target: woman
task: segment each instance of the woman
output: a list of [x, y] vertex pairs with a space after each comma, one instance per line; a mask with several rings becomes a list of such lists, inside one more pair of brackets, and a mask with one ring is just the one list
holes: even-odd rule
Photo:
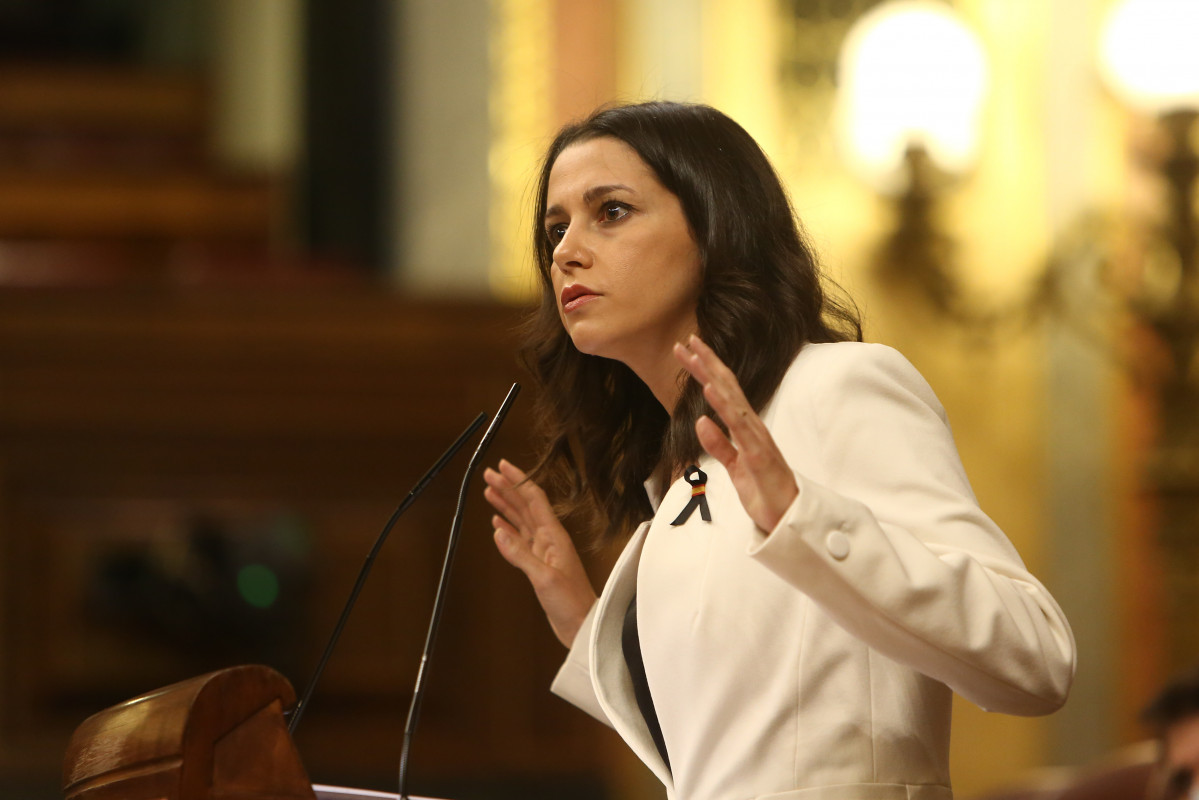
[[[732, 120], [705, 106], [653, 103], [607, 109], [561, 131], [547, 153], [538, 188], [535, 245], [543, 296], [525, 356], [540, 383], [547, 439], [531, 477], [505, 460], [485, 475], [499, 552], [527, 575], [557, 636], [571, 650], [552, 690], [615, 728], [664, 783], [668, 797], [695, 800], [759, 798], [951, 798], [947, 757], [952, 689], [988, 709], [1020, 714], [1046, 714], [1063, 703], [1074, 672], [1073, 638], [1062, 612], [972, 496], [941, 407], [922, 377], [893, 349], [861, 343], [856, 317], [826, 296], [781, 184], [758, 145]], [[597, 599], [557, 511], [610, 537], [629, 536], [628, 543]], [[553, 507], [540, 483], [562, 499]]]

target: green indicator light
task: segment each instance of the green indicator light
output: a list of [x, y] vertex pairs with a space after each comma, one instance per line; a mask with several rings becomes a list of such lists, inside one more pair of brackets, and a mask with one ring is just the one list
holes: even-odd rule
[[241, 596], [248, 604], [258, 608], [267, 608], [274, 604], [279, 594], [279, 582], [275, 573], [266, 566], [259, 564], [248, 564], [238, 572], [237, 581], [238, 589]]

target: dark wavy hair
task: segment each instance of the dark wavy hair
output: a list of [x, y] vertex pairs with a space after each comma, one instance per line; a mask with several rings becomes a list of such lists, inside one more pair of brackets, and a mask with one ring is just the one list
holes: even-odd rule
[[571, 145], [601, 137], [617, 138], [633, 149], [668, 190], [678, 197], [700, 255], [702, 284], [697, 306], [698, 334], [734, 372], [751, 405], [759, 412], [772, 396], [794, 357], [806, 343], [862, 339], [857, 306], [826, 293], [814, 251], [807, 243], [782, 184], [762, 150], [743, 128], [719, 111], [704, 105], [651, 102], [602, 108], [584, 120], [562, 127], [546, 153], [537, 186], [533, 241], [541, 288], [540, 306], [526, 326], [522, 360], [539, 384], [538, 415], [544, 439], [531, 476], [546, 487], [563, 517], [607, 542], [625, 534], [653, 514], [642, 484], [652, 474], [664, 481], [698, 459], [702, 451], [693, 427], [700, 414], [712, 414], [696, 381], [687, 380], [671, 416], [632, 370], [617, 361], [579, 353], [561, 323], [550, 274], [554, 247], [544, 227], [549, 176], [558, 156]]

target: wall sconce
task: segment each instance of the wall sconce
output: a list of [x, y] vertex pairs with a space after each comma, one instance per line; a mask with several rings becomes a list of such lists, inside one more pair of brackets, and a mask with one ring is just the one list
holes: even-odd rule
[[[838, 65], [839, 88], [834, 117], [838, 143], [851, 170], [882, 195], [893, 198], [897, 223], [879, 251], [878, 266], [886, 275], [918, 285], [944, 316], [984, 333], [1015, 319], [1029, 320], [1049, 306], [1068, 316], [1079, 286], [1108, 295], [1099, 304], [1116, 303], [1161, 336], [1179, 379], [1199, 385], [1199, 223], [1195, 190], [1199, 167], [1199, 51], [1192, 38], [1199, 25], [1199, 3], [1192, 0], [1119, 0], [1110, 11], [1101, 39], [1099, 71], [1114, 94], [1128, 109], [1152, 117], [1160, 141], [1148, 162], [1166, 188], [1165, 217], [1147, 228], [1140, 220], [1139, 270], [1122, 264], [1120, 273], [1139, 272], [1130, 285], [1115, 285], [1108, 262], [1129, 258], [1092, 228], [1054, 248], [1048, 267], [1028, 295], [1007, 308], [983, 308], [966, 297], [955, 268], [954, 242], [938, 223], [939, 205], [948, 190], [970, 172], [978, 157], [982, 111], [989, 78], [984, 48], [976, 34], [960, 20], [948, 3], [933, 0], [889, 0], [863, 15], [847, 34]], [[1109, 229], [1127, 221], [1122, 219], [1102, 221]]]
[[1136, 322], [1155, 333], [1165, 355], [1156, 374], [1159, 432], [1148, 466], [1148, 478], [1158, 504], [1158, 538], [1165, 551], [1167, 622], [1172, 667], [1179, 668], [1199, 661], [1199, 630], [1193, 622], [1199, 613], [1199, 250], [1199, 217], [1196, 205], [1196, 180], [1199, 175], [1199, 52], [1194, 43], [1194, 32], [1199, 29], [1199, 3], [1182, 0], [1124, 0], [1112, 7], [1100, 39], [1099, 70], [1109, 89], [1124, 106], [1151, 119], [1157, 144], [1142, 159], [1157, 175], [1163, 202], [1143, 227], [1140, 251], [1133, 257], [1132, 287], [1125, 287], [1124, 305]]
[[981, 42], [946, 3], [929, 0], [900, 0], [881, 4], [862, 16], [848, 33], [838, 64], [839, 87], [835, 116], [838, 143], [851, 170], [881, 194], [893, 198], [896, 216], [893, 230], [876, 255], [881, 277], [913, 282], [922, 289], [942, 314], [963, 321], [980, 321], [984, 315], [964, 300], [953, 272], [953, 240], [942, 231], [937, 219], [941, 196], [973, 169], [979, 154], [981, 117], [989, 79], [987, 63]]
[[1170, 0], [1123, 0], [1112, 9], [1101, 35], [1098, 66], [1107, 86], [1124, 106], [1154, 119], [1158, 141], [1157, 152], [1146, 154], [1145, 160], [1157, 171], [1166, 194], [1160, 218], [1149, 227], [1150, 247], [1142, 260], [1141, 279], [1129, 298], [1129, 305], [1139, 321], [1154, 329], [1170, 353], [1176, 379], [1188, 384], [1199, 384], [1199, 273], [1196, 262], [1199, 219], [1196, 215], [1195, 192], [1199, 161], [1196, 151], [1199, 135], [1199, 50], [1192, 41], [1199, 27], [1199, 3]]

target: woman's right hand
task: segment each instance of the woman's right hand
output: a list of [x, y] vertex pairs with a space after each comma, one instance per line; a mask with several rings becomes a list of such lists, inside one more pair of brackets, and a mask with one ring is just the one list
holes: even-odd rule
[[487, 485], [483, 495], [499, 514], [492, 517], [496, 546], [505, 559], [524, 573], [530, 582], [556, 636], [567, 648], [571, 646], [596, 596], [571, 537], [560, 523], [543, 490], [517, 467], [506, 460], [501, 460], [497, 470], [485, 469], [484, 478]]

